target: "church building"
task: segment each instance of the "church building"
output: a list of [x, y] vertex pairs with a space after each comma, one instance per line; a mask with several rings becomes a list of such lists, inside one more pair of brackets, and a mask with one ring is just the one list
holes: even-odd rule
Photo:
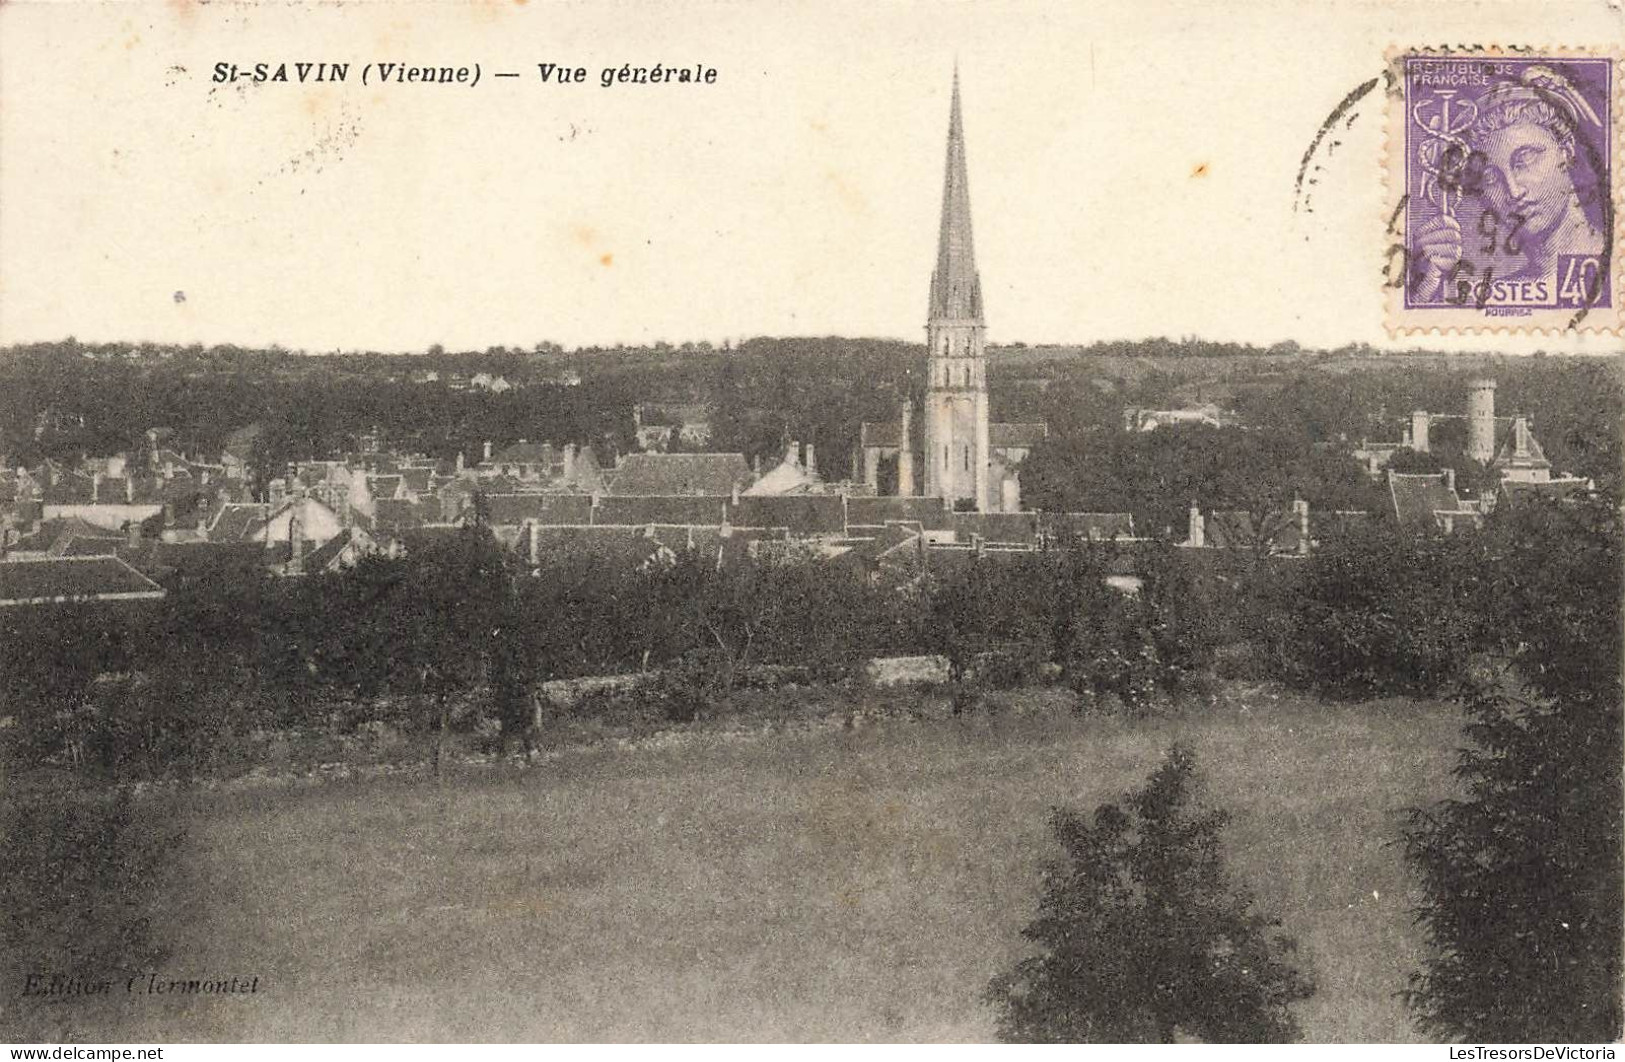
[[990, 424], [986, 371], [984, 306], [974, 251], [958, 72], [953, 79], [943, 196], [936, 261], [931, 278], [926, 328], [925, 393], [923, 408], [916, 413], [911, 399], [904, 401], [897, 420], [881, 424], [864, 423], [861, 434], [865, 481], [878, 491], [882, 461], [896, 461], [896, 494], [942, 498], [951, 507], [986, 512], [1020, 510], [1019, 463], [1046, 432], [1045, 424]]

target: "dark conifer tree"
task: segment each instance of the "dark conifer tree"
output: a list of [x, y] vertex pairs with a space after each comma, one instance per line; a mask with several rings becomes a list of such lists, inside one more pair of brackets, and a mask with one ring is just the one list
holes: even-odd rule
[[1228, 883], [1220, 839], [1228, 815], [1194, 802], [1194, 754], [1176, 744], [1144, 788], [1098, 808], [1090, 818], [1065, 808], [1053, 812], [1051, 824], [1064, 853], [1047, 868], [1038, 916], [1022, 932], [1040, 951], [992, 981], [987, 997], [999, 1010], [999, 1038], [1008, 1042], [1173, 1042], [1184, 1037], [1214, 1042], [1285, 1042], [1300, 1036], [1288, 1005], [1313, 995], [1314, 984], [1290, 963], [1294, 942], [1278, 932], [1279, 921], [1256, 911], [1248, 893]]

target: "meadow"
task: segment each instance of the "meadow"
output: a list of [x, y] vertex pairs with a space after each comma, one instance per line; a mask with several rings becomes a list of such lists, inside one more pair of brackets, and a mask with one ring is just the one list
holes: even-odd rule
[[1395, 841], [1400, 808], [1449, 796], [1459, 720], [1449, 705], [1399, 700], [1340, 705], [1254, 688], [1213, 709], [1154, 719], [1077, 716], [1039, 693], [1004, 697], [1004, 709], [958, 718], [726, 733], [694, 728], [671, 737], [566, 749], [529, 768], [460, 766], [444, 784], [394, 778], [197, 793], [182, 799], [190, 837], [172, 883], [151, 899], [154, 929], [174, 946], [166, 977], [260, 977], [258, 994], [199, 998], [120, 996], [52, 1004], [76, 1009], [72, 1025], [127, 1041], [989, 1040], [994, 1017], [980, 997], [989, 978], [1019, 957], [1050, 845], [1046, 812], [1057, 803], [1089, 809], [1140, 784], [1174, 739], [1194, 746], [1209, 800], [1233, 813], [1226, 837], [1232, 875], [1285, 923], [1320, 991], [1296, 1012], [1309, 1041], [1409, 1041], [1417, 1036], [1397, 995], [1421, 954], [1410, 912], [1416, 893]]

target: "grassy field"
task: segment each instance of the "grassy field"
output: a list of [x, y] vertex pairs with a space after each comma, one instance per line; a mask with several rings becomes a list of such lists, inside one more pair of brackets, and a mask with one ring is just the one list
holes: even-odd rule
[[1396, 996], [1420, 951], [1408, 910], [1415, 896], [1394, 840], [1397, 808], [1446, 795], [1458, 722], [1445, 706], [1399, 702], [1341, 706], [1258, 692], [1203, 716], [1137, 722], [1015, 711], [958, 719], [580, 750], [531, 769], [466, 769], [445, 786], [382, 780], [198, 797], [180, 885], [155, 898], [156, 928], [175, 943], [168, 976], [260, 976], [259, 995], [182, 1001], [120, 998], [81, 1006], [87, 1023], [125, 1040], [987, 1040], [994, 1025], [979, 996], [989, 977], [1018, 957], [1049, 844], [1045, 811], [1058, 802], [1089, 808], [1139, 784], [1176, 737], [1193, 743], [1213, 801], [1234, 813], [1227, 844], [1234, 875], [1285, 921], [1322, 988], [1298, 1013], [1309, 1040], [1408, 1040], [1416, 1037]]

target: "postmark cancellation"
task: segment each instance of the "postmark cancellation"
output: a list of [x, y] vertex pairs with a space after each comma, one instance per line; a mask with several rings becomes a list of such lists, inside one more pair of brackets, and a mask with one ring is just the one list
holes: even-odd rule
[[1597, 331], [1618, 334], [1622, 323], [1619, 214], [1620, 60], [1615, 54], [1558, 49], [1455, 49], [1390, 51], [1390, 88], [1387, 112], [1386, 177], [1391, 209], [1386, 267], [1386, 327], [1394, 334], [1433, 331]]

